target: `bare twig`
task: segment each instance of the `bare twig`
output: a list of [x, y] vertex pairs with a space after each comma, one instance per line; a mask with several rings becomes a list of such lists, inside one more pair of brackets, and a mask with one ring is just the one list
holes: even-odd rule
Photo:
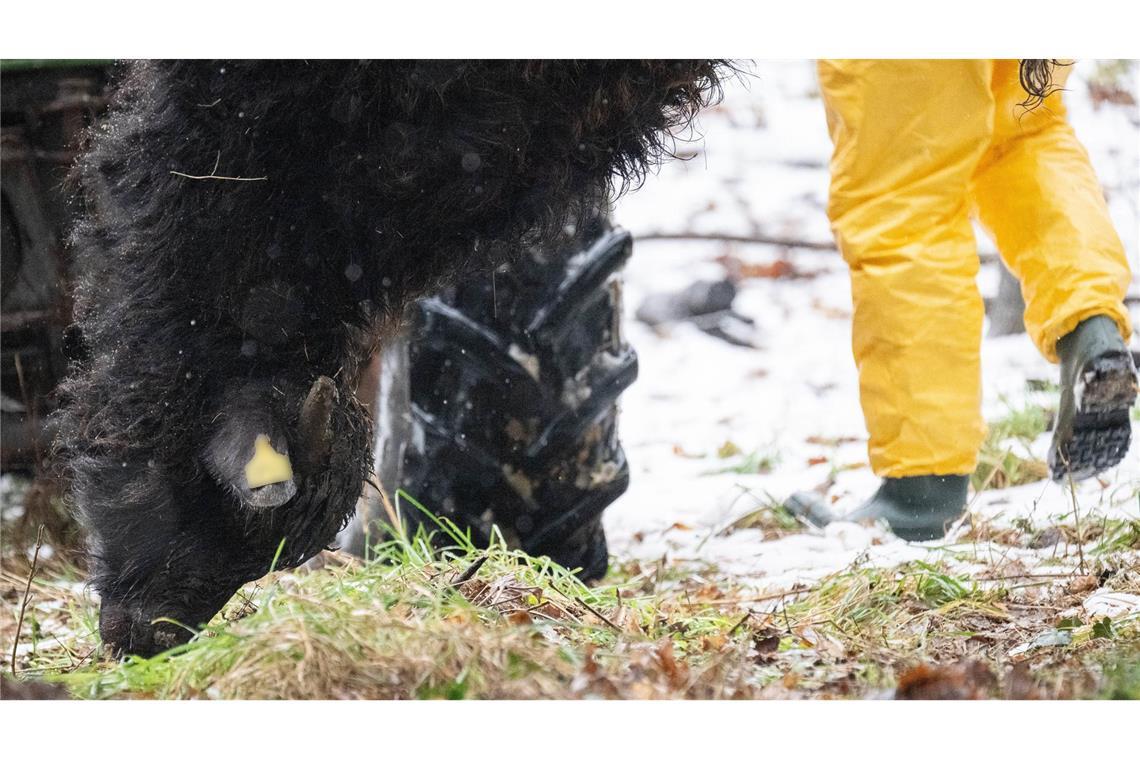
[[391, 524], [397, 531], [402, 531], [402, 525], [398, 513], [392, 504], [386, 492], [379, 483], [374, 474], [365, 480], [365, 484], [373, 488], [377, 493], [382, 505]]
[[381, 486], [377, 488], [383, 506], [388, 517], [394, 527], [399, 531], [403, 532], [403, 526], [398, 512], [393, 505], [386, 492]]
[[1075, 485], [1072, 476], [1072, 470], [1067, 457], [1063, 450], [1063, 447], [1059, 447], [1065, 464], [1068, 478], [1070, 494], [1072, 499], [1075, 524], [1077, 532], [1077, 540], [1080, 572], [1083, 574], [1086, 572], [1083, 551], [1083, 543], [1084, 539], [1080, 521], [1078, 503], [1076, 495]]
[[618, 633], [622, 633], [622, 629], [582, 599], [577, 599], [576, 601], [588, 610], [592, 614]]
[[786, 608], [786, 601], [781, 601], [781, 610], [785, 623], [786, 629], [789, 634], [792, 634], [793, 632], [791, 628]]
[[488, 556], [484, 554], [474, 561], [451, 585], [456, 586], [460, 585], [474, 577], [474, 576], [487, 560]]
[[683, 232], [679, 233], [650, 232], [635, 236], [636, 242], [657, 241], [677, 241], [682, 240], [724, 242], [771, 245], [775, 246], [834, 252], [837, 248], [834, 243], [802, 240], [758, 235], [735, 235], [731, 234]]
[[792, 596], [809, 593], [818, 589], [819, 586], [777, 593], [756, 597], [741, 598], [690, 603], [686, 605], [690, 607], [709, 606], [727, 606], [739, 604], [753, 604], [768, 601], [780, 600]]
[[27, 580], [23, 597], [19, 612], [15, 634], [13, 638], [13, 643], [11, 661], [11, 672], [14, 678], [16, 674], [16, 662], [18, 645], [26, 609], [30, 596], [30, 590], [37, 568], [39, 555], [43, 541], [44, 527], [41, 523], [37, 532], [37, 539], [34, 551], [32, 563]]
[[982, 582], [998, 582], [1010, 580], [1043, 579], [1074, 578], [1076, 574], [1075, 572], [1068, 572], [1066, 573], [1031, 573], [1004, 575], [993, 577], [977, 577], [976, 580]]
[[622, 629], [582, 599], [573, 598], [562, 590], [552, 582], [550, 584], [551, 588], [570, 601], [582, 605], [588, 611], [618, 633], [622, 633]]
[[751, 609], [727, 632], [727, 637], [731, 638], [734, 633], [747, 621], [751, 618], [752, 614]]
[[652, 588], [652, 593], [656, 595], [664, 571], [667, 559], [667, 552], [664, 552], [658, 561], [655, 571]]

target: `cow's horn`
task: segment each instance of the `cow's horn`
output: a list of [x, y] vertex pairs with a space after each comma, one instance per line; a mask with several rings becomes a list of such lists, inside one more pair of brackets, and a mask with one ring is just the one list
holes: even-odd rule
[[298, 464], [306, 474], [314, 474], [326, 465], [331, 443], [331, 418], [334, 405], [338, 399], [338, 392], [333, 379], [322, 375], [314, 381], [302, 405], [299, 420], [299, 451], [297, 452]]

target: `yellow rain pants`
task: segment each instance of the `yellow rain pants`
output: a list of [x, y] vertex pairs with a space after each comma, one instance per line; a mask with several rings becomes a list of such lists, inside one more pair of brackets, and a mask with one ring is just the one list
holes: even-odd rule
[[[1132, 330], [1122, 301], [1131, 277], [1121, 241], [1112, 227], [1099, 183], [1067, 120], [1059, 92], [1030, 112], [1023, 108], [1017, 61], [965, 60], [855, 60], [818, 62], [818, 70], [834, 149], [828, 214], [841, 251], [850, 268], [854, 306], [853, 349], [859, 373], [861, 402], [870, 436], [869, 455], [874, 472], [882, 477], [972, 473], [986, 428], [981, 416], [980, 345], [984, 308], [975, 280], [979, 265], [970, 218], [975, 213], [994, 238], [1005, 263], [1022, 284], [1027, 332], [1043, 355], [1056, 363], [1055, 343], [1085, 318], [1102, 313], [1115, 319], [1126, 341]], [[1053, 76], [1060, 81], [1068, 69], [1058, 68]]]

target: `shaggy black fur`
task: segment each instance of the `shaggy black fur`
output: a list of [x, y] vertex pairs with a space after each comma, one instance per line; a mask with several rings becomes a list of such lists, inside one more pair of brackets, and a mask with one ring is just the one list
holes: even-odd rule
[[[85, 274], [79, 289], [77, 319], [91, 353], [66, 384], [58, 452], [73, 485], [73, 501], [89, 533], [93, 583], [102, 596], [101, 633], [112, 650], [151, 653], [187, 638], [183, 628], [150, 621], [166, 616], [195, 627], [211, 617], [240, 584], [266, 573], [279, 550], [278, 567], [296, 566], [323, 548], [351, 515], [369, 466], [369, 420], [352, 393], [357, 372], [376, 339], [376, 325], [396, 320], [408, 301], [467, 271], [494, 267], [522, 246], [554, 239], [573, 214], [639, 182], [649, 165], [670, 153], [671, 135], [719, 94], [718, 61], [528, 62], [240, 62], [138, 62], [125, 71], [109, 118], [78, 168], [87, 210], [72, 239]], [[235, 481], [235, 462], [248, 461], [242, 430], [261, 428], [294, 460], [296, 494], [279, 507], [255, 508]], [[335, 380], [318, 447], [302, 421], [305, 395], [321, 376]]]

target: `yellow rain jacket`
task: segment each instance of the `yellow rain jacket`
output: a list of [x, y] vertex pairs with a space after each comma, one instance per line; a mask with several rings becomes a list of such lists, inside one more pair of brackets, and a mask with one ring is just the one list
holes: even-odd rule
[[[1022, 284], [1027, 332], [1043, 355], [1056, 363], [1055, 343], [1085, 318], [1102, 313], [1116, 320], [1126, 341], [1132, 332], [1123, 299], [1131, 277], [1121, 241], [1112, 227], [1099, 183], [1067, 119], [1059, 92], [1029, 112], [1019, 104], [1026, 96], [1019, 83], [1017, 60], [851, 60], [818, 62], [818, 70], [834, 149], [828, 214], [839, 246], [851, 270], [854, 307], [853, 348], [859, 372], [861, 401], [870, 436], [869, 455], [875, 474], [891, 477], [972, 473], [986, 428], [981, 416], [980, 345], [984, 309], [975, 281], [979, 266], [970, 218], [974, 213], [994, 238], [1005, 263]], [[1061, 85], [1068, 69], [1059, 67], [1053, 74]]]

